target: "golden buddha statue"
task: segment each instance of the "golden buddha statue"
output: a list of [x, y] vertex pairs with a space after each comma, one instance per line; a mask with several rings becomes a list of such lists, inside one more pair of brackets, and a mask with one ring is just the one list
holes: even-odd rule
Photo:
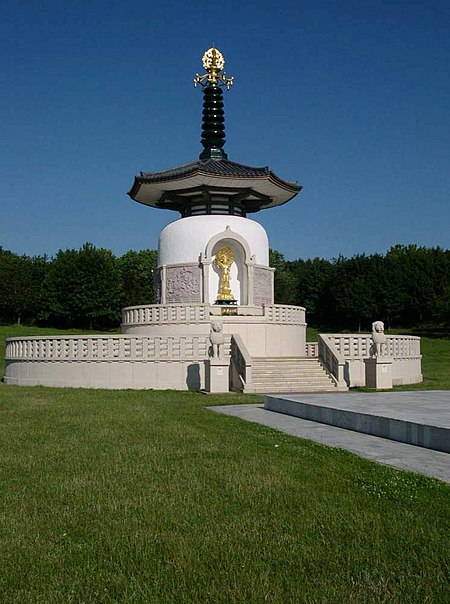
[[231, 267], [234, 261], [234, 254], [232, 248], [229, 246], [224, 246], [217, 251], [215, 258], [215, 264], [221, 271], [221, 275], [219, 287], [219, 292], [217, 297], [217, 301], [235, 301], [230, 287]]

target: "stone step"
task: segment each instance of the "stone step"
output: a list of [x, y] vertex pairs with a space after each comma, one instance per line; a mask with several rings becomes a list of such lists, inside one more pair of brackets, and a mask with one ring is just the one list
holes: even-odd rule
[[282, 387], [286, 389], [292, 390], [292, 388], [303, 386], [312, 388], [315, 386], [334, 386], [335, 383], [331, 380], [325, 380], [294, 380], [290, 382], [287, 381], [275, 383], [272, 381], [256, 380], [252, 380], [253, 386], [264, 386], [265, 389], [270, 388], [275, 388]]
[[253, 363], [253, 367], [258, 368], [272, 367], [275, 370], [281, 371], [285, 368], [300, 369], [307, 371], [312, 370], [323, 367], [317, 363], [314, 365], [310, 364], [306, 365], [302, 365], [301, 363], [297, 364], [293, 364], [285, 363], [287, 364], [265, 363]]
[[326, 378], [330, 377], [325, 373], [326, 372], [313, 374], [314, 373], [302, 373], [298, 372], [286, 373], [262, 372], [252, 372], [253, 380], [262, 379], [266, 380], [273, 379], [285, 379], [285, 380], [298, 378], [303, 379], [317, 379]]
[[260, 357], [254, 356], [252, 360], [261, 361], [265, 361], [267, 360], [272, 361], [283, 362], [287, 360], [306, 362], [317, 362], [318, 358], [317, 357], [295, 356], [274, 356], [270, 357], [268, 356]]
[[334, 392], [337, 387], [333, 384], [330, 383], [326, 384], [274, 384], [263, 384], [253, 384], [254, 391], [266, 394], [270, 389], [271, 395], [275, 392]]
[[331, 380], [295, 380], [291, 382], [286, 381], [284, 382], [277, 382], [269, 381], [265, 382], [264, 380], [252, 380], [253, 386], [264, 386], [266, 391], [271, 388], [288, 390], [292, 390], [294, 388], [299, 388], [304, 387], [306, 388], [335, 387], [335, 383]]
[[249, 388], [252, 392], [261, 393], [273, 392], [280, 393], [305, 392], [328, 392], [337, 390], [337, 386], [317, 358], [295, 357], [272, 357], [268, 358], [252, 358], [252, 383]]
[[284, 372], [277, 372], [269, 370], [268, 371], [260, 370], [254, 371], [253, 369], [252, 374], [255, 380], [256, 376], [265, 378], [272, 377], [276, 377], [283, 378], [287, 379], [288, 377], [295, 378], [295, 377], [316, 379], [319, 377], [329, 377], [329, 374], [323, 370], [319, 372], [304, 372], [300, 371]]
[[269, 365], [275, 367], [303, 367], [305, 368], [319, 366], [319, 362], [317, 359], [314, 363], [308, 362], [302, 362], [301, 360], [297, 361], [288, 361], [284, 362], [265, 360], [267, 361], [257, 361], [253, 360], [253, 366], [264, 366]]
[[252, 365], [255, 367], [273, 367], [274, 369], [281, 370], [284, 368], [301, 368], [307, 370], [318, 368], [322, 368], [322, 365], [317, 361], [314, 363], [302, 363], [301, 361], [297, 362], [288, 362], [284, 363], [265, 361], [267, 362], [256, 362], [252, 361]]
[[312, 375], [312, 376], [327, 375], [326, 371], [320, 368], [313, 370], [292, 369], [284, 370], [275, 370], [271, 368], [254, 368], [253, 366], [252, 370], [253, 374], [286, 376], [289, 375], [303, 375], [307, 376]]
[[289, 357], [269, 357], [265, 358], [252, 358], [252, 362], [256, 365], [261, 364], [285, 365], [292, 365], [296, 366], [299, 365], [304, 366], [313, 365], [317, 365], [320, 361], [316, 358], [307, 358], [299, 357], [295, 358]]
[[270, 385], [253, 385], [252, 387], [245, 390], [246, 393], [263, 394], [267, 395], [268, 393], [280, 395], [288, 394], [309, 393], [329, 393], [338, 391], [337, 387], [331, 384], [325, 385], [309, 385], [311, 386], [299, 385], [294, 387], [284, 384], [280, 384], [275, 386], [272, 384]]

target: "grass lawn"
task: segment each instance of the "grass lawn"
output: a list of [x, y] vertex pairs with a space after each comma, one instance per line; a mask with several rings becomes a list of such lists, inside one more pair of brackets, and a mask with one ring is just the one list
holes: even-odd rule
[[450, 390], [450, 339], [427, 338], [423, 337], [421, 339], [422, 367], [422, 372], [424, 379], [423, 383], [407, 386], [397, 387], [394, 389], [423, 390]]
[[209, 411], [207, 405], [260, 400], [242, 395], [208, 396], [186, 392], [80, 390], [74, 389], [24, 388], [1, 385], [0, 390], [0, 602], [5, 603], [250, 603], [443, 603], [449, 601], [450, 488], [439, 481], [377, 465], [340, 450], [332, 449]]

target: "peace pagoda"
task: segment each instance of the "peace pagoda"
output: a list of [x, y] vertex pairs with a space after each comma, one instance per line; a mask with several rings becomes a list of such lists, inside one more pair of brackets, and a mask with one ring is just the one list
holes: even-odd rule
[[[267, 167], [254, 167], [230, 161], [224, 149], [225, 140], [223, 88], [230, 89], [234, 78], [228, 78], [223, 70], [226, 61], [214, 46], [203, 54], [204, 75], [196, 75], [194, 81], [203, 91], [202, 150], [198, 160], [159, 172], [140, 172], [128, 193], [133, 200], [148, 206], [178, 213], [178, 218], [163, 228], [159, 238], [156, 278], [156, 303], [122, 309], [121, 334], [12, 338], [7, 340], [4, 382], [8, 384], [103, 388], [202, 390], [208, 392], [227, 392], [231, 390], [247, 392], [334, 391], [366, 384], [365, 360], [369, 357], [370, 335], [321, 334], [318, 343], [306, 343], [305, 308], [274, 304], [274, 269], [269, 266], [269, 244], [265, 229], [248, 215], [287, 203], [300, 192], [302, 186], [277, 176]], [[388, 339], [389, 363], [394, 383], [410, 383], [420, 377], [420, 346], [405, 336]]]

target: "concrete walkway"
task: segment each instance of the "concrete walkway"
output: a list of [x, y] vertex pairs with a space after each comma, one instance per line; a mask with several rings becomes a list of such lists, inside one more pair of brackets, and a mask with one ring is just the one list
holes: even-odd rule
[[[315, 441], [325, 445], [345, 449], [362, 457], [391, 466], [428, 475], [450, 483], [450, 454], [443, 452], [388, 439], [292, 416], [265, 409], [262, 404], [251, 404], [249, 405], [218, 406], [210, 407], [214, 411], [264, 425], [295, 436]], [[389, 415], [389, 398], [399, 396], [403, 407], [407, 400], [416, 401], [417, 411], [416, 421], [421, 421], [426, 425], [431, 423], [446, 424], [446, 419], [438, 417], [442, 414], [447, 417], [450, 410], [450, 392], [425, 391], [394, 393], [346, 393], [306, 395], [310, 398], [325, 399], [330, 406], [333, 398], [333, 408], [338, 403], [344, 406], [365, 405], [373, 405], [373, 397], [384, 397], [379, 399], [381, 410]], [[413, 419], [412, 410], [406, 412], [408, 419]], [[303, 399], [305, 395], [289, 395], [287, 396]], [[398, 413], [398, 409], [391, 414], [395, 417]]]

